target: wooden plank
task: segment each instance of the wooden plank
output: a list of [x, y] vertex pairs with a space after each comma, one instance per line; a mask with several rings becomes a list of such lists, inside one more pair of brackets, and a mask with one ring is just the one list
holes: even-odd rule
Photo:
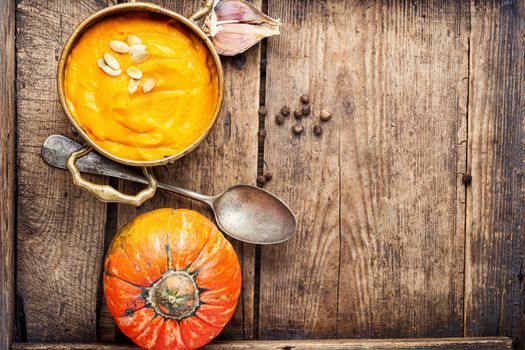
[[[108, 343], [119, 342], [117, 335], [124, 337], [124, 335], [120, 333], [108, 308], [103, 290], [102, 275], [101, 276], [99, 295], [100, 303], [99, 308], [97, 311], [97, 342], [104, 343]], [[118, 205], [115, 203], [108, 203], [107, 208], [107, 214], [106, 229], [104, 247], [104, 257], [117, 230], [117, 217]], [[118, 185], [118, 179], [113, 178], [109, 180], [109, 184], [116, 188]]]
[[524, 121], [525, 65], [523, 58], [525, 47], [525, 1], [485, 2], [471, 2], [470, 79], [469, 90], [468, 167], [472, 177], [472, 185], [468, 190], [466, 238], [465, 335], [504, 335], [514, 338], [520, 349], [525, 349], [525, 286], [523, 277], [525, 272], [525, 240], [523, 235], [525, 222], [525, 156], [523, 152], [525, 137]]
[[97, 343], [82, 344], [80, 343], [14, 343], [11, 349], [14, 350], [124, 350], [139, 349], [138, 347], [130, 345], [111, 344]]
[[468, 3], [454, 1], [413, 3], [407, 6], [404, 1], [396, 1], [392, 5], [361, 9], [361, 17], [351, 24], [359, 32], [347, 39], [351, 52], [355, 52], [348, 67], [343, 67], [340, 74], [349, 73], [347, 89], [338, 96], [348, 108], [341, 117], [351, 118], [340, 134], [341, 190], [341, 265], [339, 284], [338, 336], [381, 337], [438, 337], [462, 335], [463, 317], [463, 293], [465, 188], [461, 181], [466, 162], [465, 148], [468, 78]]
[[96, 310], [104, 242], [104, 227], [106, 215], [106, 206], [87, 193], [73, 187], [70, 177], [66, 172], [48, 167], [40, 157], [41, 145], [49, 134], [59, 133], [71, 136], [71, 127], [61, 109], [58, 99], [55, 77], [60, 50], [75, 26], [85, 17], [108, 5], [110, 1], [56, 1], [47, 3], [31, 0], [20, 0], [17, 9], [17, 30], [18, 156], [18, 260], [17, 289], [25, 315], [28, 341], [96, 341]]
[[[423, 339], [398, 339], [376, 340], [352, 340], [346, 339], [328, 340], [294, 340], [272, 341], [229, 341], [215, 342], [203, 348], [206, 349], [272, 349], [277, 350], [294, 349], [298, 350], [305, 349], [345, 349], [349, 350], [358, 349], [375, 349], [379, 350], [384, 349], [404, 349], [409, 350], [430, 349], [465, 350], [512, 349], [512, 342], [509, 338], [501, 337], [494, 337], [492, 338], [445, 338]], [[13, 345], [12, 349], [17, 350], [117, 350], [137, 349], [132, 346], [127, 346], [103, 344], [39, 344], [17, 343]]]
[[[238, 183], [254, 184], [257, 173], [257, 150], [259, 75], [260, 50], [257, 46], [246, 53], [246, 64], [234, 67], [235, 60], [228, 58], [223, 59], [225, 78], [225, 93], [222, 111], [211, 133], [192, 153], [173, 164], [155, 169], [155, 173], [160, 181], [208, 194], [218, 194], [227, 188]], [[239, 257], [243, 274], [243, 289], [237, 309], [232, 319], [221, 334], [220, 338], [235, 339], [251, 339], [253, 335], [253, 284], [255, 249], [254, 245], [246, 244], [230, 239]], [[138, 214], [159, 207], [188, 208], [196, 210], [209, 217], [213, 217], [211, 211], [205, 206], [169, 193], [159, 191], [154, 198], [137, 209], [127, 206], [119, 206], [118, 223], [120, 227]], [[160, 1], [153, 1], [187, 16], [204, 4], [198, 1]], [[122, 181], [121, 188], [129, 194], [142, 187]], [[254, 2], [260, 7], [260, 0]]]
[[403, 349], [410, 350], [440, 349], [441, 350], [463, 350], [512, 349], [512, 343], [511, 339], [503, 337], [495, 337], [491, 338], [436, 338], [404, 339], [329, 339], [266, 341], [262, 340], [254, 341], [232, 342], [218, 342], [210, 344], [206, 349], [263, 349], [286, 350], [326, 349], [337, 350], [341, 349], [352, 350], [368, 349], [373, 350]]
[[[341, 111], [335, 106], [330, 106], [330, 95], [334, 97], [337, 88], [334, 83], [324, 80], [334, 69], [319, 69], [327, 66], [329, 57], [337, 53], [325, 51], [330, 38], [326, 38], [336, 11], [344, 10], [344, 4], [332, 2], [275, 1], [269, 0], [268, 5], [268, 15], [281, 19], [283, 25], [280, 37], [269, 38], [267, 48], [266, 89], [266, 103], [269, 113], [265, 125], [267, 131], [264, 158], [269, 170], [273, 171], [273, 180], [264, 187], [281, 197], [297, 215], [299, 225], [297, 234], [288, 242], [272, 246], [262, 246], [261, 251], [259, 333], [260, 339], [271, 339], [333, 337], [337, 336], [337, 285], [339, 258], [339, 211], [338, 194], [339, 190], [338, 139], [339, 118], [327, 124], [321, 138], [314, 137], [311, 129], [317, 117], [308, 116], [303, 124], [307, 128], [301, 137], [292, 135], [291, 127], [295, 122], [294, 116], [289, 116], [284, 124], [279, 126], [274, 121], [275, 114], [286, 104], [293, 110], [299, 105], [299, 95], [308, 93], [312, 102], [314, 116], [319, 113], [319, 108], [330, 108], [334, 114]], [[347, 51], [341, 46], [341, 52]]]
[[[465, 165], [465, 149], [468, 61], [468, 4], [447, 1], [443, 4], [425, 2], [409, 5], [402, 1], [385, 3], [327, 1], [323, 2], [269, 1], [269, 14], [283, 19], [282, 37], [269, 39], [266, 96], [271, 116], [283, 105], [297, 106], [299, 94], [309, 93], [313, 113], [303, 121], [307, 132], [299, 137], [291, 135], [292, 116], [282, 127], [267, 121], [265, 160], [275, 176], [267, 188], [283, 197], [299, 215], [299, 233], [285, 244], [262, 248], [259, 335], [263, 338], [457, 336], [462, 335], [464, 188], [459, 180]], [[324, 133], [318, 138], [311, 131], [322, 108], [333, 113], [332, 121], [323, 124]]]
[[0, 75], [3, 79], [0, 84], [0, 139], [0, 191], [0, 329], [0, 350], [9, 350], [13, 337], [14, 324], [15, 284], [14, 254], [15, 242], [14, 234], [15, 218], [15, 112], [15, 2], [10, 0], [0, 2], [0, 16], [3, 22], [0, 29]]

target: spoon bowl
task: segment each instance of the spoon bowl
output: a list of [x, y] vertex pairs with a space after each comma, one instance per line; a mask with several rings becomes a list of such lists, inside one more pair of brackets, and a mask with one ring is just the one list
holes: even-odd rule
[[246, 242], [260, 244], [267, 244], [283, 242], [291, 237], [296, 232], [296, 220], [292, 211], [278, 198], [272, 194], [255, 186], [239, 184], [228, 189], [220, 195], [214, 198], [212, 207], [214, 210], [216, 220], [222, 230], [232, 237]]

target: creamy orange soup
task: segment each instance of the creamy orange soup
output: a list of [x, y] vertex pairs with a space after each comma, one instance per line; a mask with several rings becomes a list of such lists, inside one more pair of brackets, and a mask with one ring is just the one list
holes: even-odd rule
[[[73, 116], [94, 142], [113, 155], [124, 159], [141, 161], [158, 159], [180, 153], [201, 137], [212, 121], [218, 98], [218, 79], [216, 67], [211, 54], [203, 42], [179, 23], [162, 15], [130, 13], [104, 19], [94, 25], [83, 34], [67, 59], [65, 75], [65, 92], [68, 106]], [[109, 42], [115, 40], [125, 41], [129, 34], [137, 36], [147, 48], [149, 56], [144, 62], [134, 63], [129, 53], [117, 53], [109, 47]], [[106, 52], [118, 59], [122, 72], [117, 76], [109, 76], [96, 63]], [[143, 74], [137, 91], [133, 93], [128, 92], [129, 77], [125, 70], [131, 67], [137, 67]], [[143, 92], [143, 82], [148, 78], [153, 78], [157, 84], [150, 92]]]

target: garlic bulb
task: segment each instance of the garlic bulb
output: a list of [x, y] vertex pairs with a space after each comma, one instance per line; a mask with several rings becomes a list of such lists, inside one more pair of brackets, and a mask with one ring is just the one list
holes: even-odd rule
[[252, 5], [241, 0], [215, 0], [211, 11], [205, 20], [204, 29], [208, 36], [210, 36], [219, 54], [227, 56], [232, 56], [243, 52], [263, 39], [267, 37], [280, 34], [279, 29], [281, 22], [266, 15]]

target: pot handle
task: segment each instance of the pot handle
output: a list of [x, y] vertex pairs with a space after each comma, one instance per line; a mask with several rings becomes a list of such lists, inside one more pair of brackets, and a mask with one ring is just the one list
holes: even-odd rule
[[122, 193], [108, 185], [101, 185], [92, 183], [81, 177], [81, 174], [75, 164], [78, 159], [86, 155], [93, 150], [89, 145], [77, 151], [72, 152], [65, 165], [71, 174], [73, 183], [77, 186], [88, 191], [94, 195], [100, 200], [104, 202], [113, 202], [137, 206], [141, 205], [145, 201], [153, 196], [156, 191], [158, 182], [151, 172], [149, 168], [145, 167], [143, 169], [144, 175], [148, 181], [148, 186], [137, 194], [133, 196]]
[[212, 10], [214, 2], [214, 0], [207, 0], [206, 4], [201, 8], [199, 9], [188, 18], [195, 23], [197, 21], [206, 15]]

